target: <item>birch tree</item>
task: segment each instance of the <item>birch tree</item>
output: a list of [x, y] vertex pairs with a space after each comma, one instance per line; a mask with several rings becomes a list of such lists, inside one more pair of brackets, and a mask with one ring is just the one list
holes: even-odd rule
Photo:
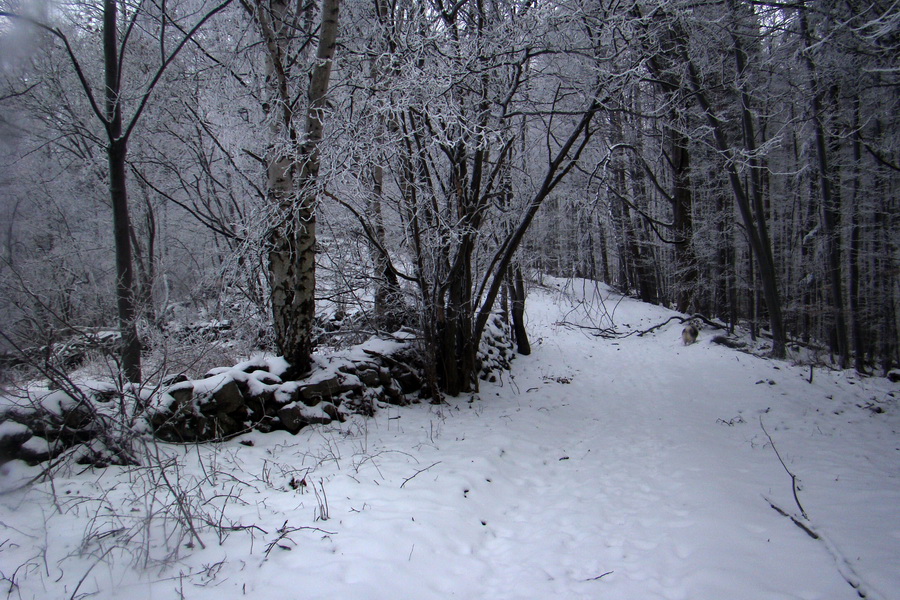
[[[266, 157], [267, 193], [269, 206], [267, 248], [272, 312], [277, 349], [291, 365], [291, 373], [296, 376], [309, 370], [313, 345], [312, 334], [315, 312], [315, 261], [317, 189], [320, 161], [319, 145], [322, 141], [328, 89], [338, 32], [339, 0], [322, 1], [318, 35], [314, 36], [309, 6], [305, 7], [287, 0], [254, 1], [245, 0], [243, 5], [256, 24], [265, 48], [266, 82], [269, 100], [265, 105], [271, 129], [269, 150]], [[310, 66], [308, 88], [297, 70], [306, 55]], [[316, 51], [311, 56], [308, 50], [317, 39]]]

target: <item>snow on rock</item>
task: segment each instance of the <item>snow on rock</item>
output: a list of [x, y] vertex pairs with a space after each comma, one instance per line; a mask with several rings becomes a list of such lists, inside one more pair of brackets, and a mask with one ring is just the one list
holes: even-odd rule
[[305, 425], [342, 421], [345, 415], [355, 412], [371, 415], [377, 402], [406, 403], [405, 395], [422, 389], [421, 376], [411, 353], [409, 333], [400, 332], [390, 339], [369, 341], [348, 351], [325, 355], [314, 355], [312, 372], [302, 380], [282, 382], [281, 377], [288, 367], [284, 360], [258, 356], [234, 366], [212, 369], [204, 379], [174, 383], [151, 401], [148, 416], [151, 427], [160, 438], [171, 441], [196, 441], [225, 438], [254, 429], [269, 431], [284, 429], [296, 434]]
[[16, 456], [19, 448], [33, 436], [32, 430], [24, 424], [15, 422], [10, 420], [0, 422], [0, 464], [12, 459]]
[[38, 436], [33, 436], [20, 445], [18, 452], [18, 458], [27, 462], [33, 464], [47, 460], [55, 454], [55, 449], [59, 446], [55, 443], [52, 443], [46, 439]]
[[8, 420], [6, 421], [0, 422], [0, 439], [24, 436], [26, 439], [32, 435], [31, 431], [26, 425]]
[[56, 390], [48, 393], [39, 400], [39, 404], [41, 408], [57, 416], [61, 416], [74, 409], [78, 406], [78, 401], [66, 392], [62, 390]]

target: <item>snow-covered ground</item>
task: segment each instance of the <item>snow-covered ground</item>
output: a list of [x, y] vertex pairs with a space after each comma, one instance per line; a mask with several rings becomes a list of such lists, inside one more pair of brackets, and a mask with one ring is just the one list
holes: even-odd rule
[[[129, 598], [443, 599], [566, 598], [666, 600], [853, 599], [860, 593], [876, 599], [900, 599], [900, 385], [817, 368], [809, 384], [809, 368], [762, 359], [711, 343], [708, 329], [693, 346], [682, 346], [678, 321], [645, 335], [606, 340], [574, 325], [611, 326], [598, 310], [605, 307], [619, 331], [648, 329], [675, 313], [579, 285], [556, 283], [565, 293], [534, 290], [527, 307], [534, 353], [517, 359], [500, 384], [484, 384], [478, 397], [450, 399], [449, 405], [382, 408], [374, 418], [306, 429], [296, 436], [251, 434], [221, 445], [149, 448], [168, 467], [163, 471], [139, 468], [59, 472], [52, 480], [0, 495], [0, 590], [13, 598]], [[2, 484], [8, 489], [33, 470], [12, 462], [4, 468]]]

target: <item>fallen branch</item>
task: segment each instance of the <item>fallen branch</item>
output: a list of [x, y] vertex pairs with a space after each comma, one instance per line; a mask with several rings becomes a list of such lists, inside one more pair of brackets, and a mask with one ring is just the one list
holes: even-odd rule
[[626, 337], [633, 334], [634, 332], [623, 333], [618, 331], [613, 327], [603, 328], [581, 325], [567, 321], [557, 321], [553, 325], [573, 329], [577, 328], [591, 331], [594, 336], [606, 339], [616, 339]]
[[769, 503], [770, 507], [783, 516], [789, 519], [798, 527], [813, 539], [818, 540], [820, 539], [819, 534], [812, 530], [810, 527], [775, 504], [766, 497], [766, 501]]
[[616, 339], [625, 338], [635, 334], [639, 337], [641, 337], [663, 327], [673, 321], [678, 321], [684, 323], [693, 320], [698, 320], [715, 329], [726, 329], [725, 325], [712, 320], [698, 313], [685, 317], [676, 315], [669, 318], [663, 322], [643, 331], [635, 330], [624, 332], [617, 331], [614, 327], [603, 328], [581, 325], [565, 321], [559, 321], [553, 324], [573, 329], [577, 328], [587, 330], [592, 332], [594, 336], [606, 339]]
[[760, 426], [767, 437], [779, 461], [786, 472], [790, 475], [792, 482], [793, 497], [800, 512], [800, 517], [791, 514], [786, 511], [764, 496], [764, 498], [771, 508], [792, 522], [811, 538], [824, 544], [834, 560], [839, 573], [856, 592], [860, 598], [868, 599], [883, 598], [880, 594], [864, 586], [861, 578], [834, 543], [820, 532], [815, 530], [809, 522], [809, 518], [799, 501], [798, 494], [797, 477], [788, 469], [777, 448], [772, 438], [767, 431], [760, 415]]
[[648, 334], [662, 327], [675, 320], [679, 321], [682, 324], [689, 321], [696, 320], [702, 321], [705, 324], [716, 329], [725, 329], [725, 325], [716, 322], [699, 313], [695, 313], [687, 317], [673, 316], [663, 322], [643, 331], [637, 332], [638, 337]]
[[870, 600], [884, 600], [884, 596], [866, 585], [850, 563], [829, 538], [820, 532], [815, 530], [806, 517], [799, 518], [790, 514], [763, 495], [763, 497], [772, 509], [792, 522], [811, 538], [822, 543], [835, 562], [835, 566], [841, 576], [855, 591], [859, 598]]

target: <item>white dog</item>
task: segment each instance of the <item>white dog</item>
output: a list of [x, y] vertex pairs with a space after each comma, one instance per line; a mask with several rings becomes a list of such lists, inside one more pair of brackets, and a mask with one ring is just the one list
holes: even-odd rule
[[699, 332], [697, 328], [693, 325], [689, 325], [684, 328], [682, 334], [682, 339], [685, 346], [695, 343], [697, 339]]

